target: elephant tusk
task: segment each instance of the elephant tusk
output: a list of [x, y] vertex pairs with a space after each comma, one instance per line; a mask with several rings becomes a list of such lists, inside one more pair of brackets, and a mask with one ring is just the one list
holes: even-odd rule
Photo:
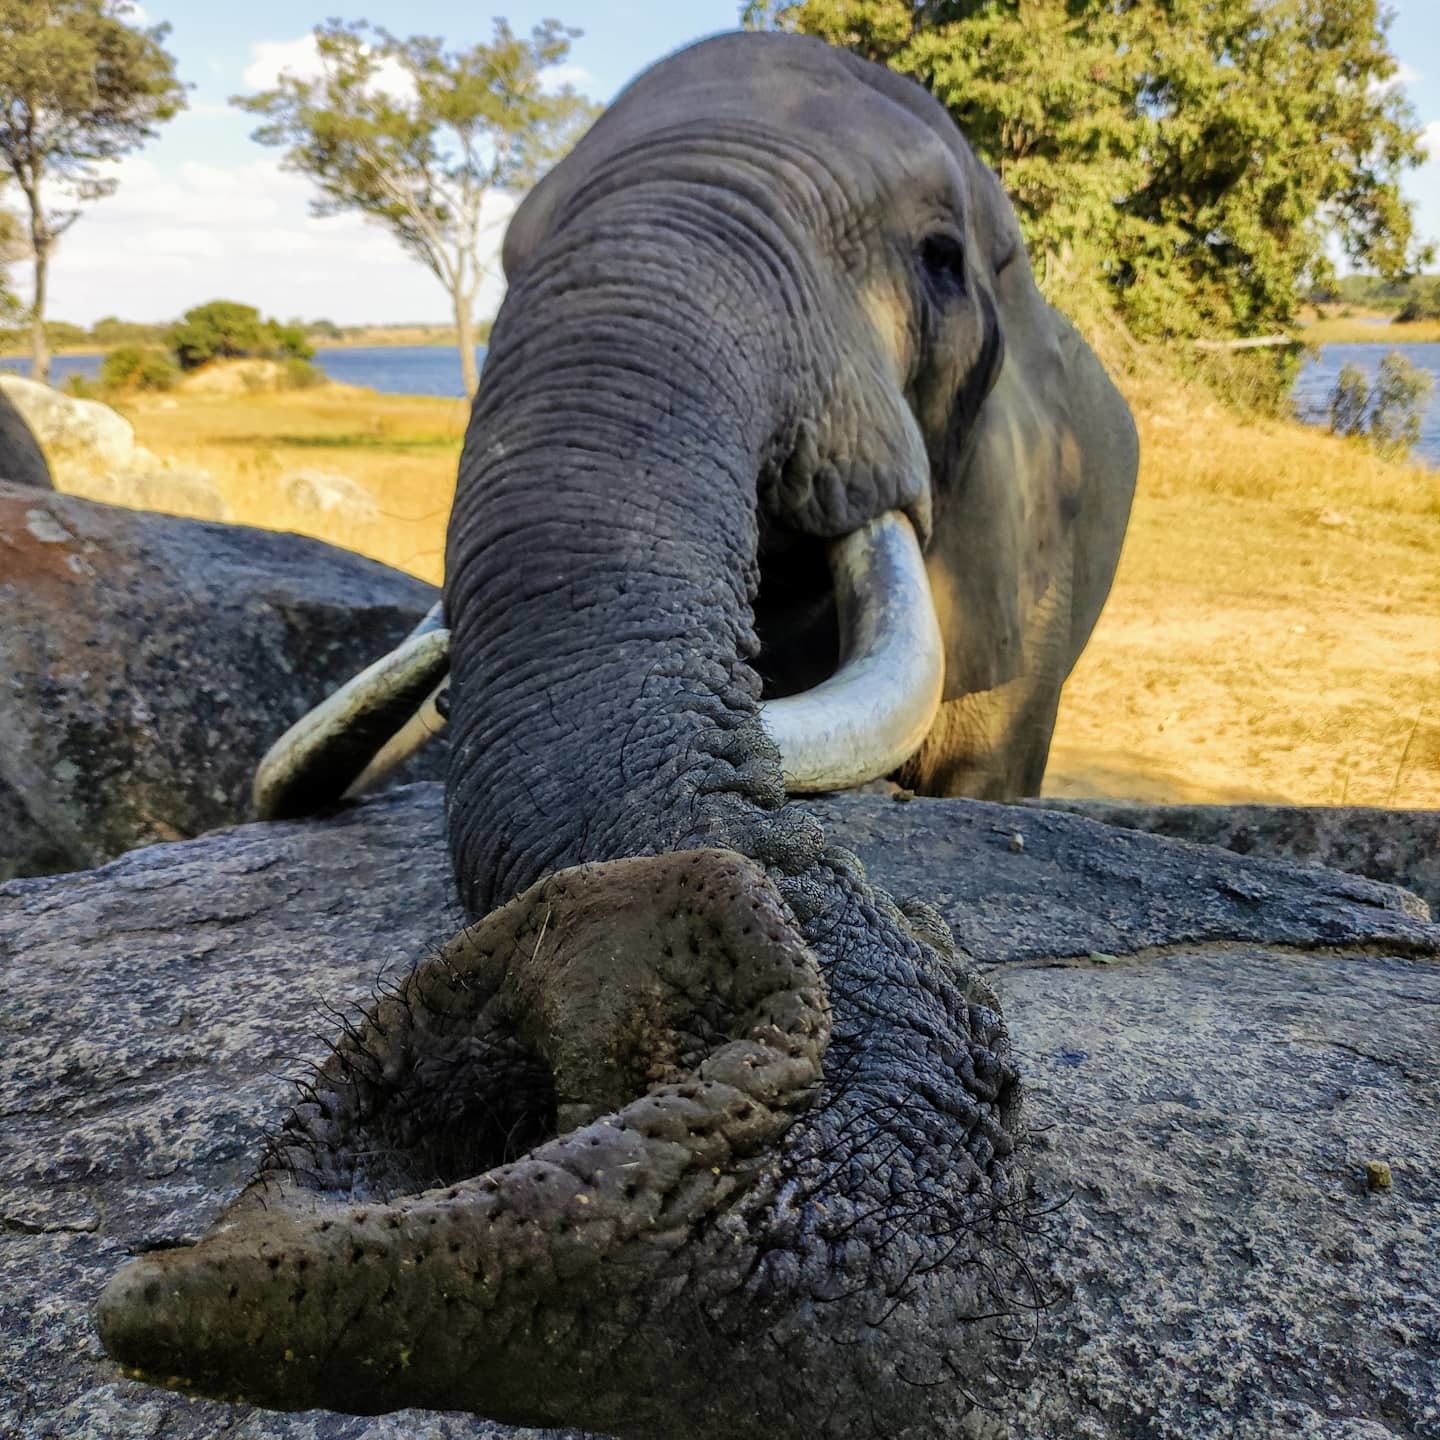
[[[845, 789], [884, 776], [906, 761], [925, 739], [941, 703], [944, 675], [942, 643], [919, 544], [910, 521], [897, 511], [882, 515], [832, 544], [829, 557], [841, 627], [843, 662], [831, 678], [807, 692], [761, 704], [761, 723], [779, 750], [787, 790], [796, 794]], [[254, 784], [254, 812], [262, 819], [294, 818], [366, 792], [446, 727], [450, 636], [437, 604], [400, 646], [365, 669], [285, 732], [260, 762]]]
[[832, 791], [859, 785], [890, 773], [919, 749], [942, 703], [944, 659], [940, 630], [917, 537], [909, 519], [891, 510], [832, 544], [829, 557], [840, 624], [842, 662], [833, 676], [809, 691], [761, 704], [762, 725], [781, 753], [786, 789], [793, 794]]
[[257, 768], [253, 789], [253, 807], [259, 819], [294, 819], [360, 792], [412, 753], [444, 723], [440, 715], [416, 737], [422, 714], [428, 717], [444, 686], [449, 664], [450, 631], [443, 624], [441, 605], [437, 603], [399, 646], [361, 672], [289, 728], [269, 749]]
[[[403, 727], [384, 744], [361, 773], [346, 789], [343, 798], [352, 799], [375, 787], [392, 771], [402, 764], [445, 728], [448, 722], [449, 678], [447, 674]], [[445, 637], [448, 651], [449, 631], [440, 631]]]

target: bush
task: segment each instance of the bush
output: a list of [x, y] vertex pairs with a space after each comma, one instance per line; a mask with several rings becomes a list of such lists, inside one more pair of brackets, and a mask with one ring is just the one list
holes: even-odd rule
[[1329, 405], [1332, 432], [1345, 436], [1366, 437], [1381, 454], [1391, 458], [1404, 458], [1419, 439], [1423, 417], [1434, 383], [1432, 375], [1407, 360], [1399, 351], [1392, 351], [1383, 357], [1373, 386], [1362, 369], [1350, 363], [1343, 368], [1331, 393]]
[[1365, 434], [1369, 397], [1369, 383], [1365, 369], [1350, 362], [1342, 368], [1329, 397], [1330, 429], [1337, 435], [1355, 437]]
[[1377, 384], [1372, 390], [1371, 413], [1369, 432], [1372, 443], [1385, 455], [1397, 457], [1406, 456], [1419, 440], [1423, 418], [1434, 384], [1432, 374], [1416, 366], [1398, 351], [1392, 351], [1382, 359]]
[[102, 362], [99, 375], [100, 384], [103, 389], [113, 391], [166, 391], [173, 388], [179, 376], [177, 368], [166, 353], [156, 348], [137, 345], [123, 345], [111, 351]]
[[187, 311], [181, 321], [169, 329], [167, 339], [182, 370], [193, 370], [215, 359], [227, 358], [308, 359], [314, 354], [299, 323], [282, 324], [272, 319], [262, 319], [257, 308], [230, 301], [214, 301]]
[[72, 372], [66, 378], [61, 388], [65, 394], [77, 399], [94, 399], [99, 398], [101, 392], [98, 384], [79, 372]]
[[1398, 323], [1440, 321], [1440, 280], [1432, 279], [1419, 280], [1413, 285], [1409, 295], [1395, 317]]
[[281, 389], [307, 389], [327, 383], [327, 377], [323, 370], [311, 363], [309, 359], [296, 355], [291, 355], [284, 359], [280, 383]]

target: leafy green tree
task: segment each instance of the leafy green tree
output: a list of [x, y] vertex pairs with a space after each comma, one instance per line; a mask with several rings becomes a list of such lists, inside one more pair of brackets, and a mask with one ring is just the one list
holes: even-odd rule
[[1396, 65], [1387, 43], [1388, 15], [1377, 0], [891, 0], [755, 0], [744, 12], [747, 23], [812, 33], [908, 73], [932, 90], [1010, 191], [1047, 293], [1062, 300], [1072, 286], [1099, 282], [1135, 332], [1154, 338], [1262, 334], [1289, 324], [1309, 285], [1330, 280], [1327, 242], [1333, 237], [1350, 259], [1394, 277], [1424, 259], [1399, 182], [1405, 170], [1423, 161], [1419, 125], [1393, 81]]
[[259, 309], [236, 302], [222, 300], [191, 308], [167, 333], [167, 341], [181, 369], [193, 370], [213, 360], [228, 358], [260, 358], [308, 360], [314, 353], [301, 328], [295, 324], [283, 325], [273, 320], [262, 320]]
[[313, 80], [282, 73], [276, 88], [233, 102], [265, 120], [253, 137], [267, 145], [284, 146], [286, 167], [311, 177], [320, 189], [312, 209], [321, 216], [355, 211], [383, 225], [442, 282], [453, 306], [466, 392], [472, 396], [478, 384], [474, 307], [484, 272], [481, 250], [487, 231], [481, 210], [488, 195], [523, 191], [576, 140], [596, 111], [568, 85], [547, 91], [543, 72], [565, 60], [575, 31], [546, 20], [523, 39], [497, 18], [492, 41], [448, 52], [438, 38], [399, 38], [366, 23], [326, 22], [314, 31], [322, 74]]
[[[100, 167], [140, 146], [184, 105], [184, 91], [175, 74], [173, 57], [162, 47], [169, 27], [133, 24], [130, 0], [0, 0], [0, 162], [17, 181], [28, 207], [30, 256], [34, 267], [34, 290], [31, 308], [33, 377], [48, 381], [50, 357], [45, 321], [49, 265], [58, 239], [80, 216], [79, 206], [112, 193], [118, 182]], [[64, 197], [58, 208], [50, 197], [56, 190]]]

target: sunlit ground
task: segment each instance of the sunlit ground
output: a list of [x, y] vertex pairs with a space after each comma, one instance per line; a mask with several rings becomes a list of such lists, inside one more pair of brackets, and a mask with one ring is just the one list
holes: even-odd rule
[[[1243, 423], [1198, 393], [1156, 380], [1127, 386], [1143, 432], [1144, 458], [1135, 513], [1110, 604], [1065, 693], [1046, 784], [1047, 793], [1168, 801], [1276, 800], [1300, 802], [1440, 807], [1440, 473], [1382, 462], [1360, 446], [1290, 423]], [[444, 533], [466, 413], [463, 402], [391, 396], [332, 386], [282, 395], [147, 398], [124, 406], [142, 446], [210, 473], [237, 522], [310, 533], [438, 582]], [[339, 472], [364, 485], [377, 499], [381, 516], [367, 521], [294, 509], [282, 480], [302, 468]], [[85, 494], [89, 485], [60, 462], [60, 487]]]

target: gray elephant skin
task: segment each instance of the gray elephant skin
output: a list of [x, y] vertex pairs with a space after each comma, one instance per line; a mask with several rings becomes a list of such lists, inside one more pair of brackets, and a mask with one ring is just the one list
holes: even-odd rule
[[1022, 1163], [1018, 1070], [993, 991], [957, 953], [935, 912], [872, 889], [852, 855], [827, 843], [815, 811], [786, 804], [785, 766], [761, 704], [800, 698], [837, 667], [844, 618], [825, 574], [830, 547], [895, 514], [920, 537], [943, 650], [945, 685], [901, 772], [913, 789], [987, 796], [1033, 792], [1042, 772], [1060, 684], [1094, 623], [1116, 563], [1137, 467], [1132, 419], [1093, 355], [1036, 291], [1009, 203], [934, 101], [909, 81], [797, 36], [725, 36], [670, 58], [638, 79], [516, 213], [504, 244], [508, 284], [466, 441], [448, 543], [445, 610], [452, 632], [448, 809], [449, 851], [469, 925], [348, 1028], [267, 1150], [253, 1181], [202, 1243], [140, 1256], [113, 1278], [98, 1306], [101, 1339], [130, 1373], [221, 1398], [368, 1414], [412, 1405], [631, 1436], [921, 1437], [944, 1433], [999, 1404], [993, 1346], [1038, 1299], [1023, 1253], [1034, 1224]]

